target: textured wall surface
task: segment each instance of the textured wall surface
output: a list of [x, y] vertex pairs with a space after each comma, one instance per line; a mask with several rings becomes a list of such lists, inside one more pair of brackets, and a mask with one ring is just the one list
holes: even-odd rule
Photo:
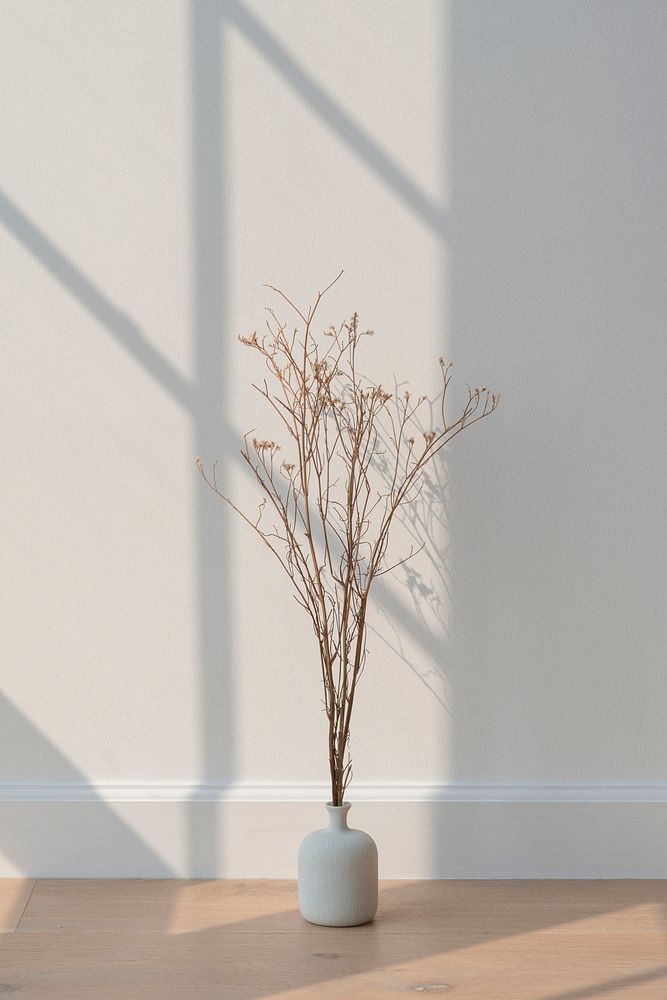
[[[38, 808], [28, 800], [87, 794], [120, 867], [126, 849], [134, 872], [157, 846], [163, 823], [122, 818], [96, 800], [123, 796], [195, 798], [213, 786], [251, 786], [261, 801], [276, 786], [309, 787], [327, 779], [316, 650], [309, 627], [259, 543], [202, 487], [193, 460], [218, 458], [228, 491], [249, 502], [254, 494], [237, 457], [240, 434], [263, 423], [262, 408], [246, 387], [257, 371], [235, 338], [261, 325], [271, 281], [302, 303], [345, 268], [322, 313], [323, 324], [357, 311], [377, 336], [367, 344], [368, 367], [390, 386], [394, 377], [429, 391], [437, 385], [439, 354], [453, 358], [459, 384], [487, 382], [505, 397], [500, 412], [454, 445], [432, 501], [418, 513], [432, 549], [378, 588], [369, 659], [352, 738], [356, 778], [362, 788], [424, 788], [465, 787], [467, 800], [521, 797], [550, 798], [550, 789], [622, 787], [615, 799], [659, 798], [667, 785], [665, 559], [666, 288], [667, 8], [661, 0], [559, 2], [452, 0], [130, 2], [126, 0], [5, 0], [0, 11], [0, 408], [2, 459], [0, 794], [12, 816], [0, 846], [10, 870], [51, 869], [21, 844], [21, 817]], [[218, 811], [183, 808], [178, 833], [182, 869], [224, 871], [224, 822]], [[422, 819], [405, 832], [415, 872], [445, 869], [424, 859]]]

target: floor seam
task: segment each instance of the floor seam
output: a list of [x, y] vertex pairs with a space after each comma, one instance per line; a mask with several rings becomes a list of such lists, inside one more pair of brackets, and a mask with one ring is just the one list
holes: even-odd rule
[[13, 933], [15, 933], [19, 928], [27, 909], [33, 894], [37, 886], [39, 880], [35, 878], [32, 888], [24, 906], [18, 921], [14, 929]]

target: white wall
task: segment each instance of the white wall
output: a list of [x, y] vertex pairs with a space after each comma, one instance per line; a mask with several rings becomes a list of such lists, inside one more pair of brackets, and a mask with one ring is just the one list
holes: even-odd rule
[[[358, 809], [384, 849], [384, 874], [662, 874], [667, 814], [667, 705], [665, 383], [667, 84], [667, 8], [661, 0], [484, 3], [477, 0], [245, 1], [5, 0], [0, 13], [0, 213], [2, 490], [0, 780], [0, 849], [4, 871], [37, 874], [290, 874], [298, 838], [318, 820], [314, 805], [282, 810], [279, 800], [321, 798], [327, 770], [316, 654], [308, 627], [263, 550], [199, 483], [193, 458], [220, 459], [229, 491], [251, 497], [237, 457], [240, 433], [261, 423], [261, 409], [245, 389], [255, 369], [235, 338], [261, 324], [269, 280], [303, 302], [345, 267], [322, 318], [339, 319], [356, 309], [378, 335], [368, 346], [368, 366], [433, 389], [441, 352], [453, 358], [460, 383], [486, 381], [504, 394], [502, 410], [453, 447], [447, 469], [446, 528], [436, 527], [436, 558], [419, 557], [411, 586], [401, 575], [382, 587], [353, 741]], [[251, 830], [258, 815], [281, 831], [275, 855]]]

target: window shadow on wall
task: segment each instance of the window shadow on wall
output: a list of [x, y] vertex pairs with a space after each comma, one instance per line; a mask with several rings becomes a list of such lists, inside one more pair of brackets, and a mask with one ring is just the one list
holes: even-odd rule
[[[203, 456], [229, 453], [231, 448], [223, 412], [225, 390], [224, 345], [230, 332], [225, 329], [226, 302], [225, 267], [224, 134], [223, 79], [224, 55], [224, 19], [227, 15], [253, 35], [264, 52], [278, 62], [297, 93], [327, 121], [351, 149], [357, 147], [361, 160], [377, 169], [378, 178], [412, 203], [418, 214], [430, 210], [368, 137], [362, 141], [358, 127], [342, 123], [332, 98], [326, 99], [321, 87], [308, 84], [299, 68], [292, 69], [285, 48], [274, 49], [264, 29], [258, 31], [254, 17], [249, 24], [238, 3], [204, 2], [193, 4], [193, 91], [195, 295], [196, 383], [191, 389], [175, 381], [130, 320], [120, 314], [52, 246], [46, 245], [34, 226], [18, 225], [16, 214], [12, 217], [20, 238], [109, 329], [150, 370], [191, 406], [197, 450]], [[518, 224], [508, 211], [497, 220], [497, 242], [491, 249], [482, 245], [493, 211], [499, 211], [489, 193], [482, 197], [486, 174], [479, 174], [479, 158], [489, 163], [487, 142], [507, 100], [513, 107], [526, 67], [505, 64], [492, 46], [503, 40], [502, 26], [496, 26], [485, 43], [490, 51], [484, 72], [491, 66], [498, 77], [489, 88], [480, 79], [478, 30], [483, 27], [470, 11], [486, 7], [456, 7], [449, 49], [453, 54], [454, 97], [452, 139], [454, 217], [451, 228], [454, 269], [453, 292], [454, 305], [450, 352], [485, 375], [492, 370], [509, 379], [515, 358], [505, 359], [504, 339], [526, 287], [519, 278], [530, 261], [523, 257], [523, 227], [534, 236], [532, 216], [521, 215]], [[203, 779], [213, 783], [233, 779], [233, 748], [229, 611], [224, 606], [226, 541], [219, 505], [202, 488], [198, 520], [200, 595]], [[469, 481], [471, 507], [460, 510], [461, 498], [457, 496], [450, 531], [454, 538], [453, 585], [452, 599], [456, 623], [452, 659], [445, 661], [452, 677], [460, 732], [470, 724], [470, 732], [479, 730], [465, 714], [463, 702], [455, 697], [464, 688], [469, 661], [482, 666], [482, 681], [492, 666], [489, 644], [499, 625], [491, 613], [494, 603], [489, 569], [500, 557], [497, 538], [503, 537], [503, 526], [492, 519], [485, 522], [480, 479]], [[369, 950], [351, 959], [344, 949], [335, 954], [328, 948], [320, 952], [323, 962], [335, 962], [318, 973], [295, 971], [282, 942], [275, 942], [277, 974], [286, 977], [272, 988], [291, 989], [398, 962], [468, 947], [490, 940], [481, 905], [470, 928], [450, 942], [414, 938], [393, 942], [386, 951], [369, 936]], [[226, 962], [246, 977], [249, 971], [235, 950], [239, 945], [220, 928], [212, 928], [180, 941], [178, 937], [163, 937], [156, 954], [156, 969], [177, 971], [187, 967], [188, 953], [200, 964], [203, 956], [215, 954], [213, 974]], [[523, 144], [531, 150], [531, 126], [537, 130], [537, 147], [527, 167], [513, 160], [492, 165], [503, 181], [500, 189], [511, 194], [510, 204], [520, 204], [526, 184], [536, 200], [550, 194], [553, 210], [569, 207], [548, 188], [530, 188], [543, 159], [538, 144], [545, 139], [539, 128], [540, 106], [528, 118]], [[189, 808], [192, 870], [211, 871], [220, 860], [220, 844], [223, 833], [209, 816], [204, 821], [194, 802]], [[43, 742], [43, 749], [54, 759], [72, 784], [85, 784], [86, 779], [8, 703], [1, 709], [9, 738]], [[535, 360], [534, 375], [546, 352], [554, 364], [560, 357], [546, 334], [556, 335], [574, 316], [569, 301], [536, 343], [531, 324], [523, 317], [526, 355]], [[117, 844], [137, 856], [137, 871], [159, 873], [160, 861], [121, 823], [117, 829]], [[472, 454], [487, 480], [499, 475], [498, 460], [494, 460], [490, 444], [481, 438]], [[529, 298], [535, 311], [539, 300], [553, 303], [562, 287], [538, 273]], [[25, 830], [3, 830], [3, 848], [20, 865], [26, 858]], [[563, 255], [570, 246], [572, 215], [566, 213], [565, 220], [555, 221], [551, 239]], [[528, 912], [524, 931], [573, 919], [570, 905], [540, 921]], [[482, 702], [483, 721], [500, 744], [502, 735], [495, 704]], [[240, 921], [242, 932], [272, 930], [271, 920]], [[476, 557], [470, 566], [455, 554], [464, 550], [473, 537], [477, 538]], [[611, 911], [621, 901], [579, 909], [577, 917]], [[67, 809], [62, 810], [62, 827], [53, 841], [54, 849], [64, 850]], [[419, 631], [419, 613], [398, 619], [398, 627]], [[266, 995], [266, 981], [244, 986], [245, 995]], [[536, 626], [554, 625], [551, 609], [542, 608]], [[124, 963], [132, 974], [132, 952], [114, 956], [116, 969]], [[345, 941], [344, 932], [318, 931], [328, 940]], [[582, 990], [558, 995], [560, 1000], [596, 994]], [[664, 975], [664, 969], [634, 977], [635, 982]], [[528, 554], [525, 541], [513, 566], [522, 565]], [[480, 108], [479, 94], [493, 102], [491, 113]], [[524, 499], [528, 524], [535, 525], [532, 506]], [[607, 990], [622, 988], [629, 983], [618, 980], [604, 985]], [[434, 227], [442, 226], [443, 213], [438, 209], [433, 216]], [[611, 342], [617, 349], [621, 338], [619, 328]], [[590, 318], [593, 307], [586, 298], [589, 308], [582, 311]], [[574, 348], [580, 343], [572, 336], [568, 346]], [[590, 247], [591, 262], [595, 259], [595, 242]], [[444, 842], [437, 848], [445, 853], [450, 847]], [[479, 287], [487, 287], [484, 296], [479, 299]], [[421, 591], [412, 580], [412, 593]], [[46, 861], [53, 864], [55, 855], [48, 855]], [[117, 820], [105, 815], [106, 824]], [[102, 815], [109, 808], [101, 802]], [[394, 896], [400, 901], [400, 886]], [[575, 329], [582, 334], [581, 321]]]
[[[7, 748], [19, 746], [26, 762], [48, 760], [50, 771], [58, 775], [57, 783], [41, 786], [16, 784], [16, 798], [11, 798], [11, 787], [6, 785], [0, 803], [0, 851], [18, 871], [32, 877], [46, 872], [51, 876], [70, 875], [75, 869], [80, 877], [118, 874], [118, 857], [122, 858], [125, 877], [166, 878], [174, 875], [170, 866], [121, 819], [109, 804], [101, 799], [86, 777], [10, 700], [0, 693], [0, 739]], [[86, 830], [86, 837], [72, 837], [72, 829]], [[58, 792], [58, 798], [49, 797]]]
[[[226, 163], [225, 152], [226, 135], [225, 26], [219, 0], [197, 0], [191, 4], [191, 108], [192, 130], [193, 333], [195, 349], [194, 424], [194, 453], [208, 465], [220, 458], [218, 481], [224, 491], [228, 458], [239, 446], [226, 421], [226, 348], [232, 337], [227, 324], [227, 218], [225, 180]], [[200, 480], [195, 485], [199, 625], [201, 781], [205, 785], [233, 784], [235, 769], [233, 717], [233, 642], [231, 607], [234, 590], [230, 576], [228, 513]], [[193, 801], [188, 806], [191, 875], [225, 874], [223, 831], [218, 826], [219, 811], [209, 803]]]
[[[612, 395], [664, 364], [655, 286], [665, 208], [662, 174], [667, 139], [654, 98], [665, 91], [663, 6], [643, 3], [646, 17], [605, 18], [603, 4], [567, 5], [568, 19], [542, 4], [514, 4], [509, 12], [492, 4], [453, 4], [443, 51], [450, 55], [451, 218], [429, 198], [360, 124], [352, 120], [254, 15], [235, 0], [200, 0], [191, 6], [195, 384], [189, 385], [138, 329], [7, 197], [0, 200], [0, 216], [23, 244], [186, 409], [193, 419], [193, 458], [232, 454], [235, 449], [225, 418], [225, 347], [231, 332], [226, 328], [225, 35], [232, 25], [273, 65], [301, 99], [376, 176], [451, 246], [452, 314], [446, 350], [467, 374], [492, 379], [506, 397], [492, 433], [485, 424], [464, 443], [466, 469], [453, 450], [451, 479], [456, 485], [449, 522], [454, 628], [439, 661], [437, 644], [426, 639], [426, 652], [451, 682], [456, 733], [445, 764], [462, 782], [488, 764], [511, 769], [503, 704], [520, 687], [545, 722], [531, 746], [536, 772], [547, 763], [569, 703], [568, 686], [561, 683], [563, 661], [582, 688], [583, 704], [598, 696], [605, 677], [588, 669], [592, 647], [599, 662], [620, 669], [646, 634], [661, 634], [656, 609], [640, 601], [652, 582], [661, 593], [660, 548], [629, 527], [636, 507], [638, 482], [646, 493], [661, 494], [645, 454], [624, 436], [625, 469], [614, 463], [617, 443], [604, 423], [588, 422], [589, 437], [559, 400], [543, 398], [544, 371], [556, 372], [581, 410], [590, 385], [605, 379]], [[202, 782], [230, 783], [234, 776], [232, 642], [227, 573], [227, 522], [218, 505], [195, 478], [199, 571]], [[189, 805], [191, 872], [224, 871], [223, 838], [210, 809]], [[539, 425], [526, 434], [514, 430], [544, 408], [568, 443], [555, 466]], [[571, 469], [589, 464], [610, 490], [600, 513], [594, 492], [577, 490]], [[506, 581], [520, 584], [526, 567], [540, 568], [537, 577], [517, 588], [513, 615], [499, 614], [498, 594]], [[521, 533], [512, 532], [489, 497], [496, 488], [510, 494]], [[419, 615], [388, 603], [387, 612], [400, 630], [423, 634]], [[570, 576], [574, 585], [558, 615], [554, 613], [552, 581]], [[560, 649], [545, 689], [531, 667], [546, 654]], [[623, 632], [608, 628], [611, 596], [631, 602], [621, 617]], [[562, 623], [586, 606], [588, 618], [575, 642]], [[575, 549], [571, 525], [587, 523], [591, 535], [583, 552]], [[436, 846], [435, 870], [442, 870], [448, 844]], [[627, 63], [627, 52], [644, 54], [640, 67]], [[650, 398], [641, 414], [661, 415]], [[535, 387], [512, 398], [512, 387], [521, 384]], [[530, 489], [515, 488], [528, 468]], [[407, 588], [420, 599], [420, 584], [413, 579]], [[537, 474], [527, 466], [540, 455]], [[561, 478], [554, 493], [554, 467]]]
[[[233, 448], [225, 417], [225, 345], [229, 334], [225, 326], [226, 292], [225, 247], [223, 61], [224, 22], [220, 19], [220, 4], [203, 0], [192, 4], [191, 32], [189, 40], [191, 65], [192, 159], [193, 303], [194, 379], [190, 383], [151, 343], [142, 329], [97, 286], [8, 196], [0, 192], [0, 220], [30, 254], [100, 323], [102, 329], [178, 402], [192, 422], [192, 478], [194, 497], [197, 574], [196, 582], [198, 627], [200, 768], [192, 802], [186, 805], [189, 834], [189, 874], [206, 875], [224, 872], [223, 836], [218, 824], [219, 810], [206, 800], [209, 786], [232, 783], [234, 771], [232, 652], [226, 523], [218, 504], [197, 477], [194, 457], [227, 456]], [[67, 782], [88, 784], [86, 777], [69, 767]], [[22, 717], [21, 737], [30, 740], [30, 723]], [[166, 874], [166, 869], [147, 863], [146, 874]], [[56, 748], [52, 747], [53, 760], [66, 761]], [[26, 842], [22, 855], [31, 871]], [[122, 825], [118, 819], [113, 825], [120, 837]]]
[[[150, 342], [141, 328], [100, 289], [6, 194], [0, 192], [0, 221], [32, 256], [100, 323], [102, 328], [180, 404], [192, 420], [192, 476], [196, 517], [200, 684], [200, 781], [204, 786], [232, 780], [233, 756], [231, 693], [231, 632], [229, 626], [225, 524], [216, 505], [198, 480], [194, 460], [197, 453], [229, 452], [228, 433], [224, 415], [224, 349], [222, 271], [222, 222], [221, 179], [216, 186], [215, 177], [220, 174], [220, 145], [211, 139], [207, 125], [214, 97], [199, 98], [193, 129], [205, 151], [195, 158], [194, 221], [196, 267], [194, 284], [195, 382], [190, 384]], [[217, 824], [217, 812], [196, 786], [192, 802], [186, 806], [189, 829], [189, 874], [202, 875], [224, 870], [221, 852], [222, 833]], [[214, 34], [203, 46], [201, 25], [194, 30], [201, 48], [194, 94], [218, 94], [210, 78], [219, 79], [219, 52]], [[90, 788], [87, 778], [74, 769], [68, 783], [80, 780]], [[30, 722], [23, 716], [21, 731], [26, 740], [30, 738]], [[161, 867], [147, 864], [147, 873], [167, 874]], [[52, 747], [53, 759], [64, 759], [56, 747]], [[22, 855], [30, 867], [26, 844]], [[120, 832], [122, 824], [119, 818], [113, 825]], [[36, 729], [36, 739], [43, 739]]]

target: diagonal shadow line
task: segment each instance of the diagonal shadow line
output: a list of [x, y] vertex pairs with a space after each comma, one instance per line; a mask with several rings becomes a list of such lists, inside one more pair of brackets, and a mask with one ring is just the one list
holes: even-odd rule
[[48, 237], [32, 223], [28, 217], [0, 190], [0, 219], [14, 236], [118, 341], [183, 407], [190, 411], [194, 409], [194, 389], [183, 376], [152, 346], [136, 323], [103, 294]]
[[[138, 326], [115, 306], [28, 218], [4, 193], [0, 192], [0, 219], [26, 249], [33, 254], [54, 277], [118, 339], [141, 365], [190, 412], [197, 409], [194, 387], [183, 378], [146, 339]], [[410, 621], [409, 626], [414, 638], [424, 645], [425, 641], [420, 629], [412, 626]], [[380, 589], [384, 602], [396, 603], [392, 595], [384, 587]], [[216, 285], [216, 280], [205, 283], [209, 290]], [[202, 371], [211, 372], [207, 364], [202, 364]], [[433, 656], [433, 649], [427, 649], [428, 655]], [[215, 329], [216, 321], [210, 324]]]
[[[89, 780], [24, 714], [7, 696], [0, 692], [0, 752], [4, 743], [19, 744], [29, 756], [33, 753], [46, 755], [59, 772], [66, 777], [66, 784], [86, 788], [93, 796], [85, 804], [90, 825], [90, 836], [85, 846], [72, 840], [72, 821], [70, 809], [77, 809], [76, 803], [66, 799], [51, 801], [45, 806], [43, 800], [21, 800], [21, 811], [7, 811], [3, 807], [14, 800], [9, 796], [0, 800], [3, 818], [0, 851], [31, 878], [36, 870], [66, 870], [73, 854], [77, 851], [77, 864], [86, 871], [104, 872], [108, 870], [107, 855], [111, 852], [125, 857], [128, 868], [142, 877], [173, 878], [175, 873], [162, 857], [117, 814], [110, 805], [96, 793]], [[48, 830], [44, 826], [44, 809], [48, 810]]]
[[[489, 900], [485, 890], [489, 880], [453, 880], [454, 885], [470, 886], [469, 892], [476, 898], [474, 926], [470, 926], [468, 913], [462, 917], [463, 928], [445, 935], [435, 930], [406, 932], [403, 928], [390, 929], [393, 914], [409, 912], [410, 902], [421, 915], [428, 911], [431, 882], [389, 880], [395, 883], [381, 889], [379, 916], [369, 923], [351, 928], [335, 928], [304, 923], [290, 931], [279, 931], [281, 922], [292, 917], [301, 920], [298, 910], [287, 910], [204, 929], [176, 934], [170, 943], [173, 948], [188, 947], [189, 939], [196, 939], [198, 947], [237, 962], [232, 943], [235, 935], [249, 935], [264, 943], [276, 934], [285, 938], [310, 936], [315, 948], [320, 940], [328, 940], [333, 946], [331, 954], [311, 953], [315, 957], [328, 957], [339, 960], [344, 966], [315, 968], [295, 963], [290, 984], [282, 982], [274, 984], [256, 981], [252, 985], [253, 993], [245, 1000], [263, 1000], [289, 992], [330, 984], [341, 980], [427, 959], [447, 959], [461, 951], [484, 947], [495, 941], [511, 943], [523, 935], [539, 934], [578, 920], [616, 914], [625, 908], [616, 904], [592, 904], [574, 914], [566, 907], [553, 906], [548, 915], [534, 918], [526, 925], [519, 920], [515, 926], [491, 930], [485, 916]], [[660, 966], [590, 986], [552, 995], [543, 1000], [592, 1000], [603, 995], [602, 991], [613, 992], [667, 976], [667, 966]], [[517, 883], [494, 881], [494, 889], [503, 894], [505, 886]], [[391, 941], [391, 948], [384, 954], [378, 944]], [[438, 884], [450, 888], [453, 881], [438, 880]], [[357, 949], [358, 940], [365, 940], [366, 948]], [[268, 975], [275, 971], [268, 962]], [[414, 903], [423, 891], [425, 898]]]
[[662, 966], [649, 971], [602, 982], [590, 987], [579, 989], [569, 992], [556, 994], [549, 996], [544, 1000], [584, 1000], [602, 997], [608, 993], [624, 990], [632, 986], [639, 985], [667, 976], [667, 966]]
[[327, 124], [348, 147], [359, 158], [378, 175], [425, 224], [444, 240], [447, 234], [447, 214], [439, 204], [422, 190], [393, 158], [353, 120], [319, 83], [298, 64], [285, 46], [237, 0], [224, 0], [220, 10], [243, 34], [292, 87], [317, 116]]

